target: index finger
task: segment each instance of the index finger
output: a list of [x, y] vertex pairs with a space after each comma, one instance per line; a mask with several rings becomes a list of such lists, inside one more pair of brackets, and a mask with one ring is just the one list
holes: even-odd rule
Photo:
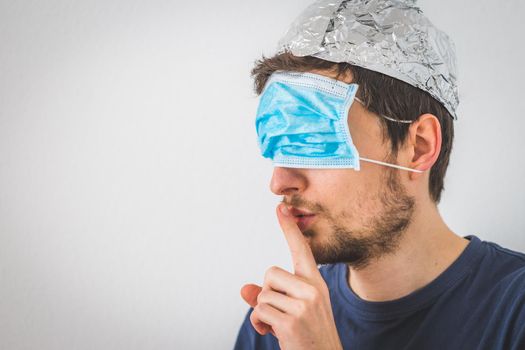
[[315, 278], [320, 277], [320, 273], [318, 269], [317, 265], [309, 244], [290, 213], [283, 213], [283, 208], [286, 209], [286, 204], [280, 203], [277, 207], [277, 214], [279, 222], [288, 244], [291, 253], [294, 270], [295, 275], [308, 278]]

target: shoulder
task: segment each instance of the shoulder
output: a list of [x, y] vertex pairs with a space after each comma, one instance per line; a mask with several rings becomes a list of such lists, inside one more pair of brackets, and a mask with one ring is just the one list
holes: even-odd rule
[[525, 252], [514, 250], [507, 247], [504, 247], [495, 242], [483, 240], [482, 243], [483, 244], [493, 251], [493, 254], [505, 257], [507, 259], [513, 261], [518, 265], [525, 266]]
[[506, 290], [510, 297], [520, 301], [519, 305], [525, 314], [525, 266], [518, 269], [511, 273], [505, 278], [507, 287]]
[[491, 241], [482, 240], [480, 244], [483, 252], [482, 257], [477, 267], [479, 272], [494, 283], [498, 282], [507, 283], [514, 285], [522, 280], [525, 268], [525, 253], [505, 247]]
[[507, 282], [504, 294], [501, 297], [501, 309], [506, 311], [506, 317], [502, 317], [502, 328], [506, 328], [510, 339], [511, 349], [525, 349], [525, 266], [506, 276]]
[[482, 241], [486, 247], [487, 251], [483, 264], [485, 265], [484, 272], [491, 276], [492, 284], [497, 293], [492, 295], [497, 295], [497, 302], [499, 310], [504, 310], [507, 315], [515, 320], [519, 320], [515, 326], [525, 332], [525, 253], [504, 247], [496, 243], [488, 241]]
[[[481, 240], [477, 238], [472, 247], [471, 252], [475, 251], [469, 267], [472, 273], [465, 280], [464, 301], [469, 305], [469, 312], [473, 319], [477, 319], [476, 323], [484, 324], [483, 337], [493, 344], [493, 348], [514, 350], [525, 349], [525, 253], [505, 247], [490, 241]], [[504, 346], [496, 347], [496, 343]]]
[[510, 298], [522, 298], [525, 294], [525, 253], [502, 246], [494, 242], [482, 240], [481, 244], [484, 249], [484, 254], [477, 267], [478, 271], [478, 278], [490, 283], [493, 287], [498, 289], [500, 296], [505, 297], [504, 301]]

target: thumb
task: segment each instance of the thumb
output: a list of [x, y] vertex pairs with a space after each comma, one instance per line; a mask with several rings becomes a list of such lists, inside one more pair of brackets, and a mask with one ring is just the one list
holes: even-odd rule
[[251, 307], [255, 307], [257, 304], [257, 298], [262, 289], [260, 286], [253, 284], [246, 284], [241, 288], [240, 293], [242, 297]]

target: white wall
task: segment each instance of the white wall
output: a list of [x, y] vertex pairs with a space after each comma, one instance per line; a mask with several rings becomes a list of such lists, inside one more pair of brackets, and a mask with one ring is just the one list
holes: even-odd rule
[[[273, 213], [279, 199], [268, 190], [272, 166], [259, 156], [254, 127], [256, 102], [249, 73], [255, 58], [273, 53], [278, 39], [309, 1], [132, 1], [0, 0], [0, 349], [230, 349], [248, 307], [239, 297], [239, 289], [245, 282], [261, 282], [265, 269], [271, 265], [292, 268], [286, 244]], [[452, 229], [461, 235], [474, 234], [513, 249], [525, 251], [525, 193], [523, 91], [525, 52], [523, 48], [525, 25], [520, 19], [525, 9], [523, 1], [455, 0], [427, 1], [419, 1], [426, 14], [456, 42], [460, 75], [460, 105], [455, 144], [440, 210]]]

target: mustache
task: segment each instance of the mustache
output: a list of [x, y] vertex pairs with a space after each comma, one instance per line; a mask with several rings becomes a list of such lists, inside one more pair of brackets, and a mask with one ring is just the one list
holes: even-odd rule
[[311, 204], [310, 202], [303, 199], [297, 195], [293, 195], [287, 199], [285, 196], [282, 198], [281, 202], [287, 205], [292, 206], [296, 208], [300, 208], [316, 214], [323, 214], [327, 212], [325, 208], [320, 204], [319, 203]]

